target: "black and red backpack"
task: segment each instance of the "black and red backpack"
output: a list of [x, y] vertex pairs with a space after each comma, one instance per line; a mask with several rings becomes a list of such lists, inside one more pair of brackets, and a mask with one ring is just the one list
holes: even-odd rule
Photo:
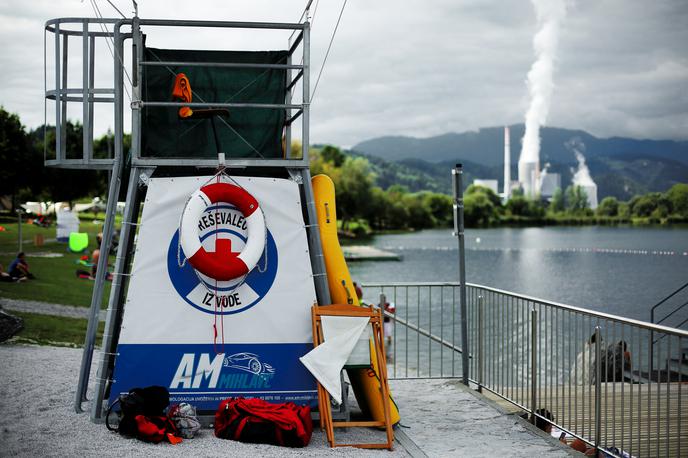
[[[169, 392], [163, 386], [152, 386], [144, 388], [133, 388], [129, 393], [120, 395], [116, 401], [109, 408], [106, 417], [106, 428], [127, 437], [133, 437], [147, 442], [158, 443], [166, 439], [172, 443], [181, 442], [181, 437], [175, 425], [164, 412], [169, 404]], [[119, 405], [119, 423], [116, 428], [110, 424], [110, 416], [116, 405]]]

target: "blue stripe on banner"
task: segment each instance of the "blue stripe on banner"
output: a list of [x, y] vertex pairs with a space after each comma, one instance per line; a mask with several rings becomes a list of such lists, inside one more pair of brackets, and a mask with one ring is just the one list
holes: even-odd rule
[[166, 387], [170, 392], [170, 404], [187, 402], [202, 410], [216, 410], [220, 402], [229, 397], [256, 397], [271, 402], [292, 402], [313, 407], [317, 406], [317, 390], [315, 380], [298, 359], [312, 349], [312, 344], [299, 343], [275, 344], [233, 344], [217, 345], [220, 353], [216, 353], [213, 344], [119, 344], [115, 361], [114, 380], [110, 394], [111, 404], [120, 394], [127, 393], [131, 388], [158, 385]]

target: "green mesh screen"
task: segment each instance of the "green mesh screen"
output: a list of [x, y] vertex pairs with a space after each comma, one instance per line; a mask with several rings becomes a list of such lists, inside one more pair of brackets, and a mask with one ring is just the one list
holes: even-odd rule
[[[228, 108], [229, 116], [213, 116], [203, 119], [183, 119], [178, 116], [179, 107], [145, 107], [142, 112], [142, 157], [217, 158], [216, 142], [212, 124], [214, 122], [220, 150], [229, 158], [279, 158], [283, 157], [281, 140], [285, 117], [285, 109], [247, 108]], [[193, 94], [193, 102], [224, 103], [260, 103], [281, 104], [285, 103], [286, 85], [286, 69], [248, 69], [184, 66], [143, 66], [142, 85], [142, 100], [147, 101], [173, 101], [172, 92], [176, 73], [185, 73], [189, 79]], [[144, 60], [151, 61], [249, 63], [287, 64], [288, 51], [201, 51], [146, 48], [144, 52]]]

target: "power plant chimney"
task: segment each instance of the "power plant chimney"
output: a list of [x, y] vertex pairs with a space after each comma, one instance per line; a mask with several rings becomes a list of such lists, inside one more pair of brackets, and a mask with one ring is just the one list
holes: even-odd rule
[[511, 188], [511, 177], [510, 168], [511, 164], [510, 153], [510, 138], [509, 127], [505, 125], [504, 130], [504, 191], [503, 193], [504, 201], [506, 201], [510, 198]]

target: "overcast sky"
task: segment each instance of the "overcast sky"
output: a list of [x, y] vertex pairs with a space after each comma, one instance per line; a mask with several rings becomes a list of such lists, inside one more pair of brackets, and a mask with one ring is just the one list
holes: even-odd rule
[[[532, 37], [536, 31], [536, 18], [529, 0], [375, 0], [349, 0], [319, 85], [311, 110], [311, 142], [349, 146], [379, 135], [405, 135], [423, 137], [523, 121], [528, 102], [526, 75], [533, 61]], [[602, 137], [616, 137], [688, 139], [688, 0], [579, 0], [572, 2], [562, 30], [554, 80], [555, 89], [547, 125], [583, 129]], [[3, 45], [0, 55], [0, 102], [8, 111], [17, 112], [28, 129], [43, 124], [43, 24], [54, 17], [94, 17], [90, 0], [4, 0], [0, 5], [0, 39]], [[187, 1], [139, 0], [140, 17], [295, 22], [303, 10], [306, 0], [205, 0]], [[186, 34], [147, 30], [151, 46], [226, 49], [276, 49], [287, 40], [284, 35], [270, 35], [268, 40], [244, 33], [220, 40], [205, 31]], [[343, 0], [321, 0], [313, 21], [311, 81], [314, 85]], [[107, 49], [101, 45], [97, 80], [106, 82], [112, 67]], [[96, 134], [104, 132], [113, 122], [104, 114], [97, 117]], [[130, 1], [111, 0], [129, 17], [133, 10]], [[118, 14], [103, 0], [96, 1], [106, 18]], [[78, 119], [77, 108], [69, 116]]]

